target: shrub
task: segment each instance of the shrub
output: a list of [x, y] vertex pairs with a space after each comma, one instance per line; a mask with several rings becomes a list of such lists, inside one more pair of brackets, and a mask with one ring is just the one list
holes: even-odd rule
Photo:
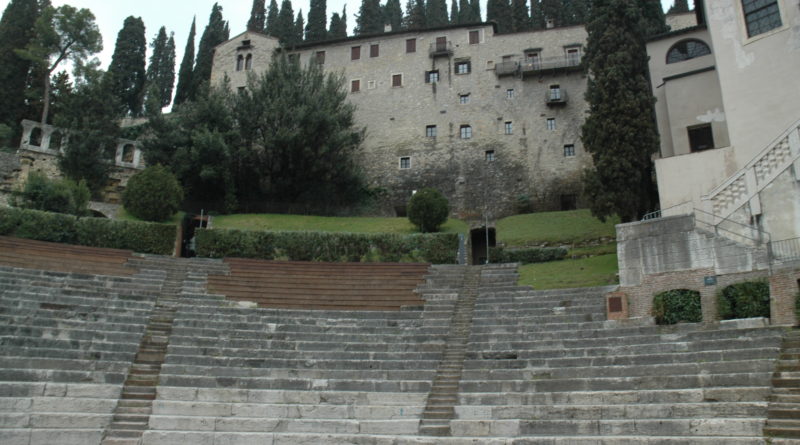
[[770, 295], [769, 284], [767, 280], [763, 279], [761, 280], [747, 281], [730, 285], [720, 291], [717, 296], [719, 314], [722, 320], [743, 318], [760, 317], [770, 317]]
[[280, 259], [300, 261], [355, 262], [363, 261], [406, 262], [429, 262], [439, 264], [454, 263], [458, 244], [458, 234], [414, 234], [410, 235], [388, 234], [368, 234], [321, 232], [276, 232], [215, 229], [196, 231], [196, 252], [198, 256], [218, 258], [231, 256], [264, 259]]
[[142, 253], [168, 255], [172, 253], [175, 245], [176, 227], [172, 225], [129, 221], [116, 221], [103, 218], [79, 218], [69, 215], [32, 210], [9, 208], [0, 208], [0, 235], [46, 241], [90, 246], [131, 250]]
[[30, 172], [23, 188], [15, 193], [11, 201], [12, 205], [23, 208], [76, 215], [81, 216], [89, 214], [88, 205], [91, 192], [84, 181], [76, 182], [66, 179], [50, 179], [42, 172]]
[[148, 221], [165, 221], [172, 217], [177, 211], [183, 198], [183, 191], [175, 176], [166, 168], [160, 165], [156, 165], [147, 168], [131, 177], [123, 194], [123, 204], [126, 210], [138, 218]]
[[511, 249], [507, 250], [501, 247], [497, 247], [490, 250], [490, 261], [493, 263], [515, 263], [528, 264], [563, 260], [567, 254], [567, 249], [563, 248], [540, 248], [536, 247], [530, 248]]
[[438, 231], [440, 225], [446, 221], [449, 213], [449, 204], [447, 200], [437, 189], [425, 188], [414, 194], [409, 201], [407, 207], [407, 214], [410, 222], [418, 227], [422, 233]]
[[675, 289], [659, 293], [654, 296], [652, 314], [655, 318], [656, 323], [661, 325], [666, 324], [674, 324], [680, 322], [702, 322], [701, 300], [699, 292], [685, 289]]

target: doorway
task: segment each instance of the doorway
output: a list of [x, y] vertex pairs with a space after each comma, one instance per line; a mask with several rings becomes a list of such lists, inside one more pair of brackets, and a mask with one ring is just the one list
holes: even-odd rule
[[[485, 264], [487, 257], [487, 231], [486, 226], [470, 230], [470, 240], [472, 251], [472, 264], [475, 265]], [[491, 248], [496, 246], [496, 228], [488, 227], [488, 246]]]

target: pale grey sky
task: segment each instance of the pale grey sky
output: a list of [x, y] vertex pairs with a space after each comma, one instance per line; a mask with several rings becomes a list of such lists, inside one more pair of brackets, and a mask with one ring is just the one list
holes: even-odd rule
[[[117, 35], [122, 26], [124, 19], [130, 15], [143, 17], [148, 41], [153, 39], [161, 26], [166, 26], [168, 32], [174, 32], [178, 54], [176, 64], [180, 64], [193, 16], [197, 15], [197, 44], [209, 17], [213, 4], [217, 1], [223, 8], [223, 16], [230, 24], [231, 34], [235, 35], [245, 30], [253, 0], [73, 0], [53, 0], [53, 4], [58, 6], [66, 3], [79, 8], [88, 8], [93, 12], [103, 37], [104, 51], [96, 56], [100, 59], [103, 68], [107, 67], [111, 59]], [[352, 33], [355, 23], [355, 15], [362, 0], [327, 0], [328, 18], [334, 12], [341, 12], [343, 7], [347, 2], [347, 15], [348, 31]], [[291, 0], [296, 14], [301, 8], [306, 18], [309, 7], [309, 0]], [[4, 11], [10, 0], [0, 0], [0, 11]], [[661, 0], [665, 11], [675, 0]], [[481, 0], [484, 15], [486, 0]], [[401, 0], [404, 8], [407, 0]], [[449, 6], [451, 0], [447, 0]]]

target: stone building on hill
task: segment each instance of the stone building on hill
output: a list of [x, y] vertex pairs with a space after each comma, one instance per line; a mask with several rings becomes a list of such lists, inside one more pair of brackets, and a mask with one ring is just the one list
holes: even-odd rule
[[[470, 220], [488, 212], [492, 218], [514, 213], [521, 206], [531, 205], [536, 209], [570, 209], [579, 205], [580, 172], [592, 161], [580, 142], [580, 130], [587, 107], [583, 99], [586, 81], [581, 61], [586, 38], [584, 26], [577, 26], [499, 35], [491, 23], [484, 23], [419, 30], [407, 30], [299, 45], [285, 51], [303, 64], [319, 63], [329, 72], [343, 72], [350, 101], [357, 106], [356, 123], [367, 128], [366, 139], [358, 156], [372, 184], [388, 190], [392, 205], [400, 215], [413, 191], [425, 187], [435, 187], [447, 196], [455, 213]], [[271, 57], [279, 47], [275, 38], [247, 31], [216, 47], [211, 83], [219, 83], [228, 78], [233, 89], [245, 88], [248, 74], [266, 71]]]

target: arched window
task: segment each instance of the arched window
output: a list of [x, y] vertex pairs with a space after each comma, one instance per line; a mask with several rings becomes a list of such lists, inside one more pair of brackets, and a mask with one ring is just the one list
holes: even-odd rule
[[29, 141], [29, 145], [34, 146], [41, 146], [42, 141], [43, 137], [43, 132], [41, 128], [36, 127], [31, 130]]
[[251, 70], [252, 66], [252, 54], [248, 54], [246, 57], [245, 66], [245, 70]]
[[127, 144], [123, 147], [122, 160], [122, 161], [127, 163], [131, 163], [134, 161], [134, 157], [135, 147], [133, 144]]
[[241, 55], [240, 54], [237, 58], [236, 67], [236, 71], [240, 71], [243, 69], [244, 57]]
[[677, 42], [668, 50], [666, 62], [668, 64], [675, 63], [710, 54], [711, 54], [711, 50], [707, 44], [700, 40], [694, 39], [688, 39]]

